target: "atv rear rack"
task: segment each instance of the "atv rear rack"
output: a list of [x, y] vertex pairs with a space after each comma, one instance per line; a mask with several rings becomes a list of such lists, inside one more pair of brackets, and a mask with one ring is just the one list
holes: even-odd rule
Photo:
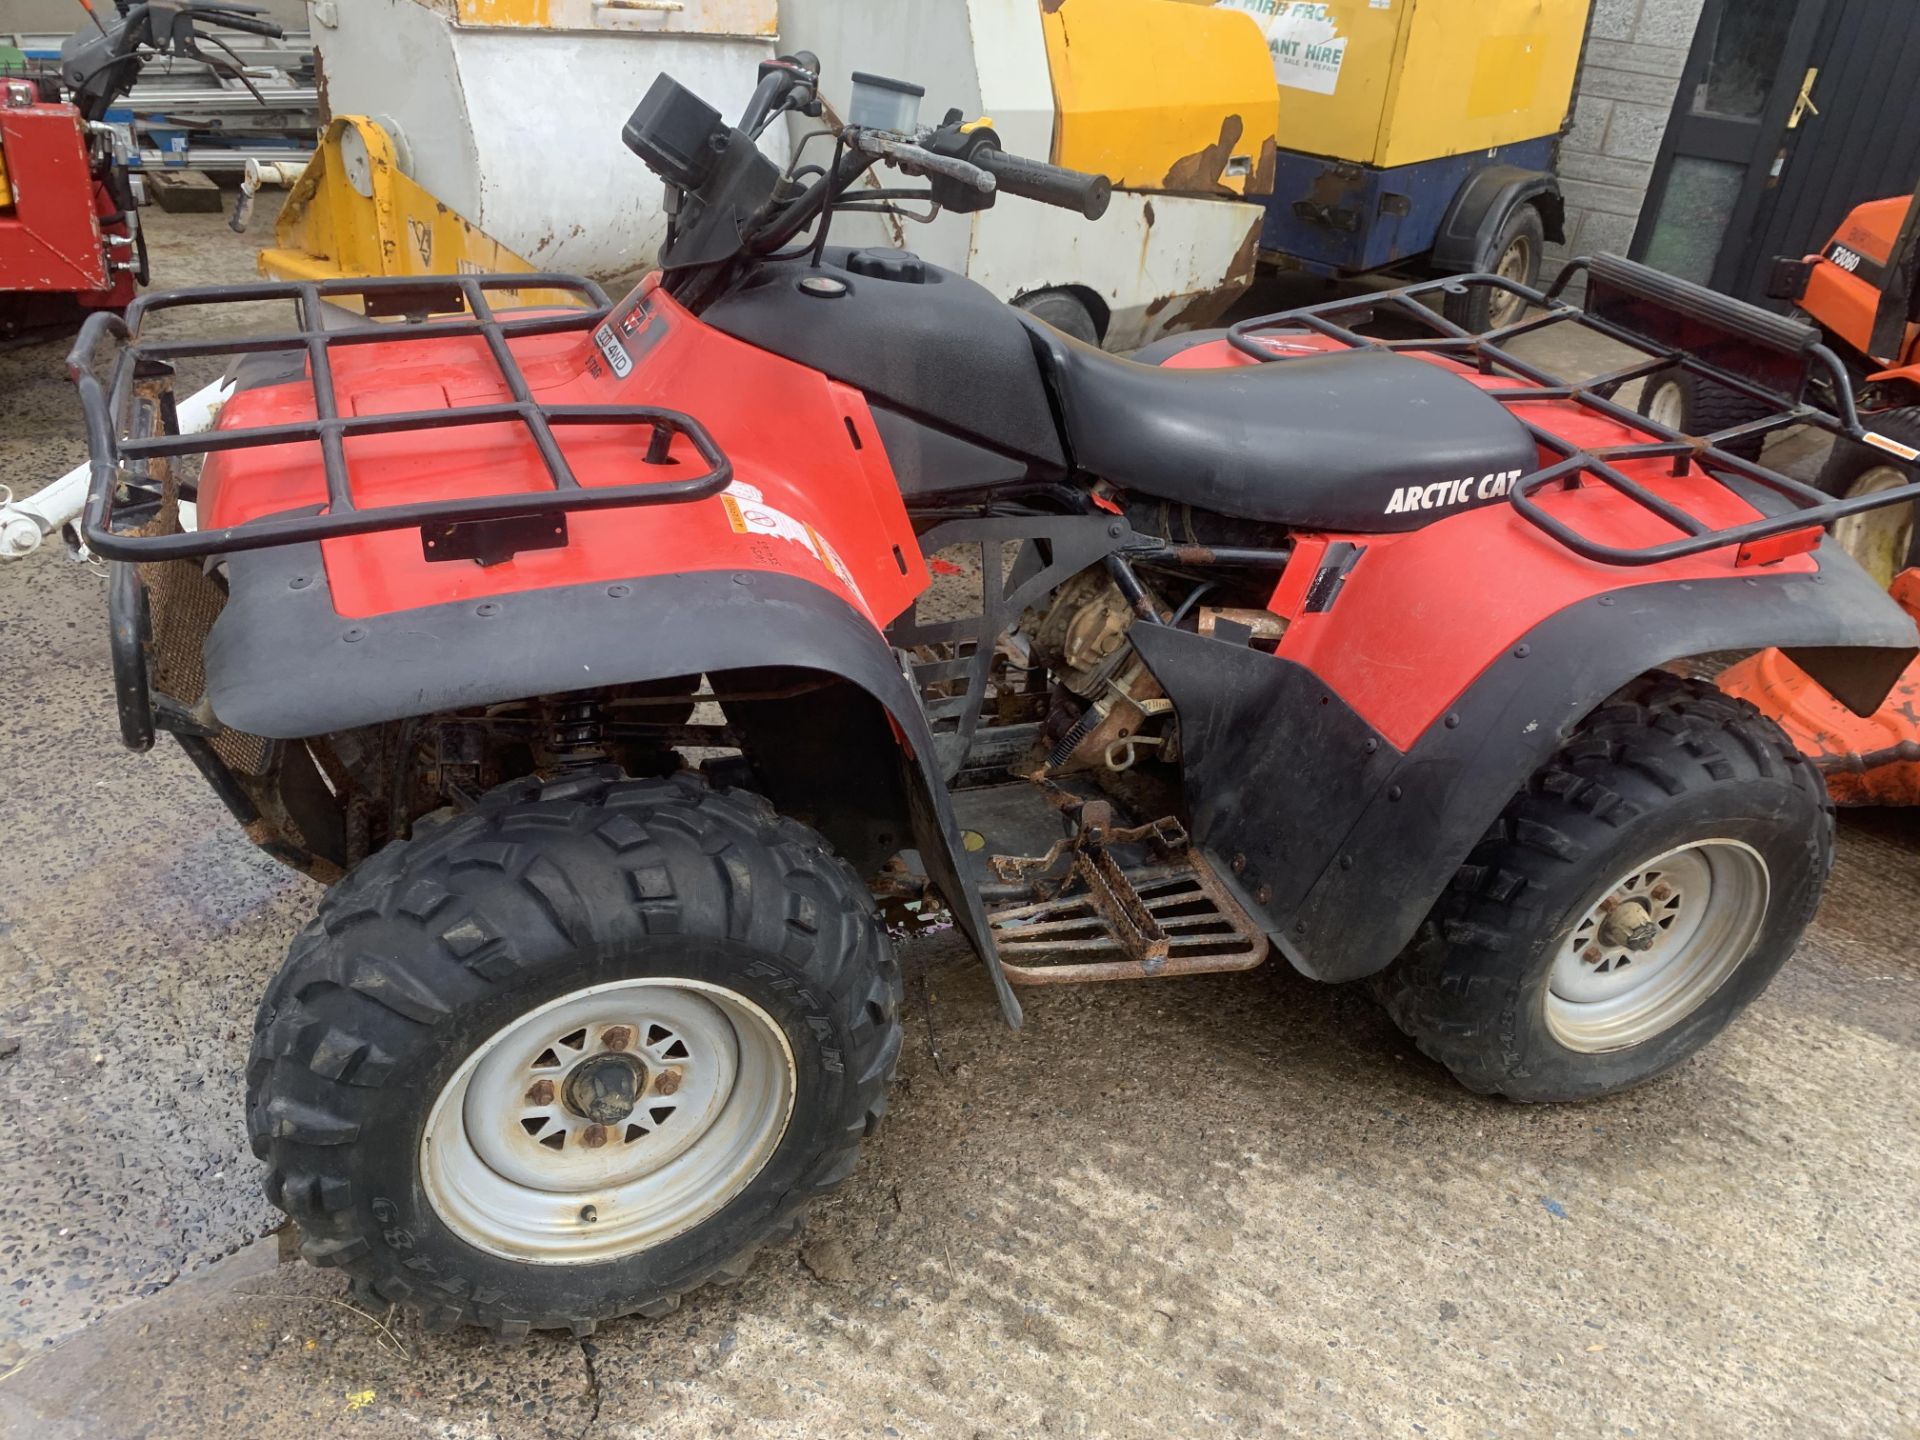
[[[420, 527], [423, 546], [453, 546], [427, 558], [490, 557], [499, 542], [473, 530], [476, 522], [560, 529], [568, 512], [695, 501], [718, 494], [731, 480], [731, 464], [699, 421], [681, 412], [645, 405], [545, 405], [535, 398], [508, 341], [519, 336], [591, 333], [609, 314], [610, 301], [593, 282], [563, 274], [496, 274], [271, 282], [196, 288], [136, 298], [122, 317], [104, 310], [88, 318], [67, 361], [84, 409], [92, 478], [81, 531], [89, 549], [110, 560], [153, 562]], [[115, 525], [122, 487], [151, 492], [150, 462], [297, 442], [318, 442], [329, 497], [324, 513], [272, 517], [212, 531], [143, 535]], [[344, 442], [351, 437], [502, 423], [525, 425], [554, 488], [550, 490], [360, 508], [354, 500]], [[510, 401], [342, 417], [333, 376], [332, 353], [345, 346], [445, 340], [465, 336], [482, 337], [511, 397]], [[302, 352], [314, 398], [315, 420], [181, 435], [174, 418], [170, 384], [175, 359]], [[644, 453], [636, 446], [636, 466], [667, 466], [674, 436], [686, 438], [706, 468], [696, 477], [600, 487], [581, 486], [556, 439], [556, 431], [578, 426], [636, 426], [651, 431]], [[141, 322], [154, 311], [261, 302], [292, 302], [296, 328], [263, 335], [143, 339]], [[487, 300], [488, 291], [559, 290], [581, 297], [585, 308], [500, 317]], [[407, 323], [360, 323], [349, 312], [329, 328], [326, 301], [358, 298], [368, 317], [404, 315]], [[108, 340], [119, 341], [104, 384], [99, 373], [101, 348]], [[195, 499], [192, 483], [180, 481], [181, 499]], [[461, 317], [428, 321], [429, 314], [455, 312]]]
[[[1726, 450], [1727, 443], [1802, 424], [1879, 448], [1914, 475], [1920, 452], [1862, 427], [1845, 367], [1812, 327], [1613, 255], [1573, 259], [1545, 292], [1490, 274], [1449, 277], [1240, 321], [1227, 331], [1233, 347], [1265, 363], [1286, 358], [1260, 343], [1261, 332], [1301, 328], [1361, 349], [1445, 355], [1472, 365], [1482, 374], [1513, 377], [1527, 384], [1485, 392], [1506, 404], [1542, 448], [1560, 458], [1515, 480], [1509, 500], [1528, 521], [1583, 558], [1610, 565], [1643, 566], [1733, 546], [1738, 565], [1763, 564], [1812, 549], [1819, 540], [1813, 529], [1870, 509], [1920, 500], [1920, 482], [1845, 500]], [[1688, 436], [1614, 401], [1621, 386], [1678, 369], [1765, 405], [1766, 414], [1707, 436]], [[1583, 534], [1543, 508], [1536, 497], [1549, 486], [1576, 488], [1588, 476], [1609, 486], [1680, 532], [1680, 538], [1638, 547], [1607, 544]], [[1505, 342], [1568, 320], [1645, 353], [1648, 358], [1576, 383], [1513, 354]], [[1623, 473], [1613, 461], [1669, 459], [1677, 477], [1691, 461], [1767, 515], [1749, 522], [1717, 528]], [[1526, 418], [1523, 407], [1545, 401], [1573, 401], [1648, 437], [1628, 444], [1585, 450]], [[1488, 288], [1519, 297], [1539, 311], [1476, 336], [1422, 302]], [[1424, 331], [1410, 338], [1377, 338], [1356, 330], [1383, 317]], [[1560, 298], [1571, 282], [1585, 272], [1590, 292], [1584, 309]], [[1831, 410], [1808, 402], [1809, 389], [1830, 398]]]

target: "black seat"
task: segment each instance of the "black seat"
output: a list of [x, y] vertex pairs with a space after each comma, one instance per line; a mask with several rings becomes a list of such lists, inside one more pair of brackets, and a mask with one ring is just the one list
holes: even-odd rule
[[1503, 499], [1517, 475], [1539, 467], [1537, 446], [1522, 424], [1468, 381], [1428, 361], [1381, 351], [1352, 351], [1216, 369], [1169, 369], [1109, 354], [1024, 316], [1054, 391], [1074, 465], [1123, 489], [1232, 516], [1273, 523], [1358, 532], [1388, 532], [1417, 528], [1442, 514]]

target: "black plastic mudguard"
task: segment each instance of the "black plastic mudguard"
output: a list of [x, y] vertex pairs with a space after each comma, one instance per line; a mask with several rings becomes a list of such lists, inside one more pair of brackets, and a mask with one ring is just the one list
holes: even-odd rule
[[1564, 242], [1564, 201], [1555, 175], [1503, 163], [1484, 166], [1471, 174], [1453, 198], [1435, 234], [1430, 263], [1436, 273], [1462, 273], [1491, 268], [1490, 250], [1497, 234], [1516, 204], [1531, 202], [1541, 209], [1545, 238], [1552, 243]]
[[1684, 656], [1778, 644], [1851, 709], [1871, 714], [1916, 652], [1915, 623], [1828, 541], [1819, 549], [1819, 574], [1637, 584], [1564, 608], [1521, 637], [1402, 754], [1308, 670], [1251, 648], [1160, 627], [1137, 626], [1129, 633], [1177, 709], [1193, 833], [1224, 878], [1296, 967], [1313, 978], [1345, 982], [1384, 969], [1410, 940], [1455, 871], [1511, 798], [1598, 704], [1637, 675]]
[[342, 617], [334, 609], [319, 546], [310, 544], [235, 553], [227, 559], [230, 596], [206, 643], [207, 696], [219, 721], [231, 728], [272, 739], [294, 739], [445, 710], [586, 688], [764, 667], [812, 669], [846, 680], [878, 702], [897, 728], [912, 832], [930, 878], [952, 906], [956, 922], [985, 960], [1008, 1022], [1018, 1027], [1022, 1011], [1002, 972], [978, 891], [960, 862], [960, 836], [945, 786], [932, 768], [936, 752], [926, 719], [892, 649], [867, 619], [822, 587], [771, 572], [699, 571], [536, 590], [359, 618]]

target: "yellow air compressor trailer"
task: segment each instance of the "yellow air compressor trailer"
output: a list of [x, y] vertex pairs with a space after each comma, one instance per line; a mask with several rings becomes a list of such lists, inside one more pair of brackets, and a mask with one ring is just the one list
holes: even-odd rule
[[[1564, 206], [1552, 166], [1553, 146], [1565, 123], [1589, 12], [1589, 0], [1220, 0], [1217, 8], [1241, 11], [1260, 27], [1278, 89], [1280, 148], [1260, 241], [1263, 258], [1284, 266], [1340, 277], [1391, 268], [1442, 274], [1492, 270], [1528, 284], [1537, 276], [1544, 242], [1562, 240]], [[1460, 300], [1455, 318], [1479, 328], [1501, 317], [1490, 291]]]

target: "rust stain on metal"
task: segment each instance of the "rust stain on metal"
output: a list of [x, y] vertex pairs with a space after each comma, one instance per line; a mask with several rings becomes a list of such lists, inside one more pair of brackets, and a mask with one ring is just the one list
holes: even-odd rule
[[334, 118], [330, 103], [329, 84], [321, 50], [316, 46], [312, 52], [313, 58], [315, 85], [318, 107], [319, 129], [324, 132]]
[[1167, 173], [1161, 187], [1169, 191], [1208, 194], [1221, 192], [1225, 189], [1220, 182], [1234, 149], [1244, 131], [1244, 122], [1238, 114], [1231, 114], [1223, 118], [1219, 137], [1214, 143], [1176, 161]]
[[675, 1069], [668, 1069], [660, 1072], [655, 1080], [654, 1089], [657, 1094], [667, 1096], [675, 1094], [682, 1084], [682, 1071]]
[[582, 1143], [591, 1148], [599, 1148], [607, 1144], [608, 1132], [605, 1126], [598, 1124], [593, 1124], [586, 1127], [581, 1136]]
[[1336, 163], [1328, 166], [1316, 174], [1309, 189], [1307, 199], [1311, 204], [1330, 208], [1342, 208], [1365, 190], [1365, 174], [1359, 167], [1344, 163]]
[[1245, 193], [1249, 197], [1271, 194], [1273, 190], [1277, 165], [1277, 145], [1275, 139], [1270, 136], [1263, 140], [1253, 171], [1248, 180]]
[[[1268, 610], [1242, 607], [1202, 607], [1198, 613], [1197, 630], [1203, 636], [1213, 636], [1221, 622], [1243, 627], [1251, 632], [1251, 639], [1279, 639], [1283, 634], [1287, 624], [1283, 618]], [[1180, 563], [1207, 563], [1184, 560]]]
[[[1253, 283], [1258, 263], [1259, 226], [1254, 224], [1249, 229], [1229, 264], [1221, 284], [1216, 288], [1191, 297], [1162, 327], [1169, 334], [1212, 326]], [[1144, 312], [1151, 317], [1174, 297], [1166, 297], [1149, 305]]]
[[526, 1103], [537, 1106], [545, 1106], [553, 1103], [555, 1096], [555, 1088], [553, 1080], [543, 1078], [535, 1082], [528, 1090], [525, 1097]]
[[1186, 544], [1171, 547], [1175, 563], [1200, 566], [1207, 566], [1215, 563], [1215, 553], [1212, 547], [1198, 544]]
[[630, 1047], [634, 1038], [633, 1027], [625, 1025], [617, 1025], [606, 1028], [602, 1033], [602, 1043], [607, 1050], [617, 1052], [624, 1051]]

